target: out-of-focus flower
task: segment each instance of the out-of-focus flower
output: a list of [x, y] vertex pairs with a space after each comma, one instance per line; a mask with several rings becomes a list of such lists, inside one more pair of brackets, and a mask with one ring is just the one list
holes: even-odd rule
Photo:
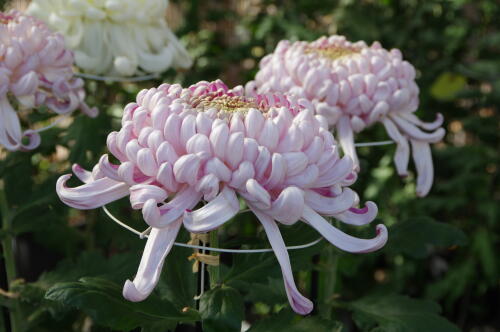
[[[357, 208], [359, 201], [357, 194], [347, 187], [357, 180], [352, 161], [348, 156], [340, 159], [334, 139], [323, 116], [314, 116], [311, 104], [305, 100], [296, 100], [280, 94], [257, 95], [251, 99], [243, 95], [241, 86], [230, 91], [221, 81], [210, 82], [200, 82], [185, 90], [178, 85], [163, 84], [159, 87], [140, 92], [135, 103], [128, 104], [124, 111], [121, 131], [109, 134], [107, 143], [109, 151], [121, 162], [118, 166], [110, 163], [107, 155], [103, 156], [92, 172], [83, 171], [78, 165], [73, 167], [74, 172], [85, 184], [75, 188], [65, 187], [70, 175], [64, 175], [58, 180], [57, 191], [62, 201], [73, 207], [81, 209], [93, 209], [128, 195], [133, 209], [142, 209], [143, 219], [152, 227], [138, 272], [133, 282], [127, 281], [122, 294], [131, 301], [141, 301], [149, 295], [157, 283], [163, 262], [173, 243], [181, 224], [192, 233], [204, 233], [217, 228], [238, 214], [240, 207], [238, 196], [242, 198], [261, 222], [281, 267], [290, 304], [297, 313], [306, 314], [312, 310], [312, 303], [299, 293], [295, 285], [287, 251], [275, 221], [289, 225], [301, 220], [310, 225], [334, 245], [346, 251], [359, 253], [368, 252], [381, 248], [387, 240], [387, 229], [378, 224], [376, 237], [372, 239], [359, 239], [343, 233], [321, 216], [332, 216], [348, 224], [363, 225], [370, 223], [377, 214], [376, 204], [369, 202], [362, 208]], [[192, 211], [203, 199], [209, 203]]]
[[425, 123], [415, 116], [419, 101], [419, 89], [415, 82], [415, 68], [408, 62], [404, 60], [399, 49], [386, 50], [376, 41], [369, 47], [362, 41], [351, 43], [344, 36], [323, 37], [311, 43], [301, 41], [293, 43], [285, 40], [280, 42], [274, 52], [261, 60], [260, 69], [254, 81], [249, 82], [246, 87], [248, 93], [286, 92], [311, 100], [317, 114], [325, 115], [329, 125], [336, 128], [338, 139], [345, 153], [353, 158], [355, 164], [359, 165], [354, 143], [354, 134], [377, 122], [383, 122], [389, 136], [398, 144], [394, 158], [398, 174], [406, 177], [410, 151], [408, 139], [412, 144], [413, 157], [418, 174], [416, 191], [418, 196], [426, 196], [433, 183], [433, 165], [429, 143], [436, 143], [443, 138], [445, 131], [440, 127], [444, 119], [440, 113], [433, 123]]
[[77, 66], [87, 72], [95, 74], [116, 74], [124, 76], [135, 75], [139, 68], [143, 71], [149, 73], [159, 73], [171, 67], [187, 68], [191, 65], [192, 61], [185, 49], [168, 27], [165, 16], [169, 0], [103, 0], [99, 1], [89, 0], [33, 0], [27, 12], [44, 20], [51, 27], [64, 35], [68, 47], [74, 50]]
[[[12, 103], [16, 103], [20, 109], [29, 109], [45, 106], [52, 111], [58, 114], [66, 114], [79, 108], [90, 116], [94, 116], [98, 113], [96, 109], [90, 109], [84, 102], [85, 93], [82, 80], [74, 77], [72, 68], [73, 60], [73, 53], [66, 49], [62, 35], [51, 32], [44, 23], [34, 18], [15, 11], [11, 11], [7, 13], [0, 13], [0, 144], [9, 150], [28, 150], [37, 147], [40, 142], [40, 138], [37, 132], [30, 130], [22, 132], [20, 121]], [[29, 142], [23, 143], [23, 138], [27, 138]]]

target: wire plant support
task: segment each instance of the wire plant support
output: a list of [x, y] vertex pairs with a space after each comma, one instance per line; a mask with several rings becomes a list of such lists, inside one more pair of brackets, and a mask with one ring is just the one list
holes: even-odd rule
[[159, 78], [160, 74], [159, 73], [155, 73], [141, 76], [131, 77], [106, 76], [102, 76], [84, 73], [75, 73], [76, 76], [86, 79], [94, 80], [98, 81], [115, 82], [137, 82], [146, 81]]
[[[183, 247], [205, 251], [208, 250], [213, 252], [237, 254], [243, 254], [262, 253], [273, 252], [273, 249], [269, 248], [261, 249], [231, 249], [219, 248], [195, 245], [188, 244], [184, 243], [174, 242], [175, 246]], [[102, 208], [108, 217], [120, 226], [137, 235], [142, 239], [147, 238], [150, 231], [151, 231], [151, 227], [149, 227], [145, 230], [141, 232], [130, 226], [114, 216], [107, 208], [108, 207], [104, 206]], [[385, 141], [370, 142], [360, 143], [356, 143], [355, 146], [358, 147], [381, 146], [394, 144], [394, 142], [390, 140]], [[288, 250], [295, 250], [304, 249], [315, 245], [319, 243], [323, 239], [322, 237], [310, 242], [302, 245], [290, 246], [285, 247]], [[249, 211], [247, 210], [241, 210], [240, 214]]]

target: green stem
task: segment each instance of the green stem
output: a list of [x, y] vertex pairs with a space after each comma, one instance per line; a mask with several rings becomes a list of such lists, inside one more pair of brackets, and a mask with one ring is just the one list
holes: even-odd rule
[[[6, 197], [3, 186], [3, 183], [0, 183], [0, 210], [2, 222], [2, 230], [4, 231], [4, 235], [2, 239], [3, 258], [4, 258], [7, 280], [8, 290], [12, 291], [11, 287], [16, 277], [15, 259], [13, 251], [14, 239], [10, 234], [11, 230], [11, 218]], [[19, 314], [20, 314], [18, 302], [16, 300], [14, 308], [9, 311], [12, 332], [16, 332], [20, 331], [20, 319]]]
[[[210, 282], [210, 288], [212, 289], [216, 287], [219, 283], [220, 279], [220, 269], [219, 265], [215, 266], [209, 266]], [[215, 231], [210, 232], [210, 246], [216, 248], [218, 247], [218, 234], [217, 230], [213, 230]], [[211, 255], [216, 256], [220, 255], [216, 252], [211, 252]]]
[[[334, 250], [333, 246], [328, 246], [325, 254], [323, 264], [328, 268], [324, 272], [323, 285], [323, 289], [321, 293], [324, 297], [320, 301], [321, 305], [320, 312], [321, 317], [325, 319], [331, 319], [332, 313], [332, 297], [334, 296], [335, 288], [338, 276], [338, 255]], [[337, 221], [337, 227], [339, 226]]]

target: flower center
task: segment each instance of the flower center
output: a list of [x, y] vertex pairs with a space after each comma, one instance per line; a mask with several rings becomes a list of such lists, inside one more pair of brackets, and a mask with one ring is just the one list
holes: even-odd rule
[[360, 48], [352, 46], [348, 47], [344, 46], [336, 46], [318, 47], [314, 47], [308, 46], [303, 53], [308, 54], [312, 54], [310, 53], [316, 54], [322, 57], [328, 58], [331, 60], [336, 60], [343, 57], [348, 56], [359, 53], [361, 50]]
[[197, 99], [193, 102], [193, 106], [198, 109], [203, 110], [212, 108], [229, 113], [244, 112], [248, 111], [249, 108], [255, 108], [260, 109], [253, 98], [238, 96], [223, 95], [219, 96], [214, 94], [209, 94], [201, 97]]

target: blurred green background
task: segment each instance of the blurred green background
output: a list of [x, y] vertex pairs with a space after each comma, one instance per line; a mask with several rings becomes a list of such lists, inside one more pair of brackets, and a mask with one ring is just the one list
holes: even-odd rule
[[[6, 313], [13, 310], [22, 316], [22, 326], [27, 331], [202, 331], [238, 331], [242, 319], [252, 332], [284, 330], [295, 331], [463, 331], [486, 332], [500, 331], [500, 192], [499, 170], [500, 134], [500, 3], [494, 0], [456, 1], [379, 0], [343, 1], [298, 0], [292, 1], [222, 0], [218, 1], [171, 1], [167, 19], [195, 60], [193, 68], [184, 72], [168, 71], [161, 80], [134, 84], [87, 82], [88, 102], [99, 107], [102, 114], [95, 120], [79, 115], [64, 128], [55, 128], [43, 134], [42, 147], [31, 153], [0, 153], [0, 170], [5, 186], [13, 227], [0, 233], [0, 237], [15, 236], [18, 279], [8, 295], [0, 294], [0, 304]], [[101, 210], [83, 212], [70, 209], [59, 202], [54, 190], [57, 177], [70, 171], [70, 164], [77, 162], [90, 169], [105, 151], [106, 135], [118, 129], [122, 106], [133, 100], [140, 89], [158, 85], [161, 81], [181, 83], [186, 86], [201, 80], [223, 79], [229, 86], [243, 84], [254, 77], [260, 58], [273, 50], [279, 39], [310, 40], [328, 34], [342, 34], [351, 40], [380, 41], [385, 48], [401, 48], [405, 58], [417, 68], [417, 81], [421, 91], [420, 117], [431, 121], [438, 111], [445, 116], [446, 138], [433, 147], [435, 182], [429, 197], [418, 199], [414, 193], [414, 175], [402, 180], [397, 176], [392, 163], [394, 147], [372, 147], [359, 150], [363, 170], [355, 186], [362, 199], [376, 201], [380, 211], [378, 220], [389, 227], [389, 243], [380, 252], [363, 255], [345, 254], [323, 243], [290, 255], [300, 289], [315, 301], [316, 309], [312, 316], [303, 319], [289, 310], [276, 260], [272, 254], [252, 255], [221, 255], [222, 287], [213, 288], [202, 297], [198, 313], [193, 298], [198, 292], [198, 275], [192, 273], [191, 250], [175, 248], [166, 261], [160, 284], [153, 297], [141, 304], [130, 304], [121, 299], [120, 290], [124, 280], [134, 275], [145, 242], [110, 221]], [[222, 247], [267, 247], [268, 243], [251, 214], [244, 214], [223, 228], [219, 235]], [[282, 227], [287, 245], [300, 244], [315, 239], [318, 235], [306, 227]], [[138, 229], [145, 229], [139, 213], [131, 211], [127, 199], [109, 206], [112, 211]], [[361, 133], [358, 142], [388, 139], [381, 125], [375, 126]], [[373, 226], [361, 230], [345, 227], [347, 232], [361, 236], [372, 236]], [[25, 120], [32, 123], [46, 118], [43, 113]], [[181, 234], [181, 240], [188, 241], [189, 234]]]

